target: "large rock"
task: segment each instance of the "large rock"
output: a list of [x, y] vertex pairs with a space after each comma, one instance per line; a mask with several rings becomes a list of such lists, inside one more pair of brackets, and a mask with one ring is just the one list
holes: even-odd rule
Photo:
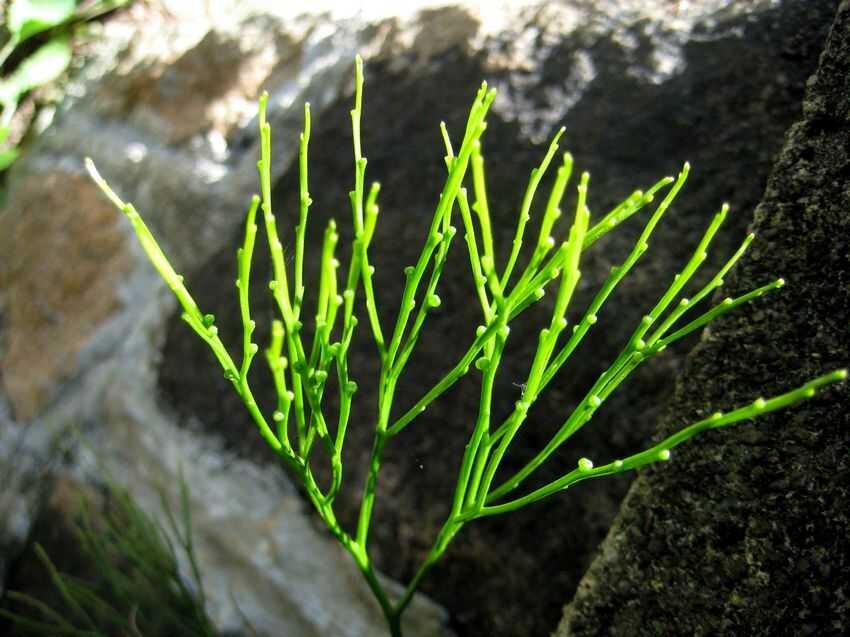
[[[781, 635], [840, 635], [850, 633], [850, 552], [848, 507], [850, 439], [850, 388], [846, 382], [798, 408], [768, 416], [754, 425], [708, 434], [676, 453], [676, 468], [644, 472], [633, 484], [617, 518], [555, 634], [559, 636], [621, 635]], [[781, 272], [789, 281], [788, 289], [755, 312], [734, 314], [713, 325], [693, 352], [659, 433], [670, 433], [679, 423], [763, 393], [779, 392], [823, 371], [850, 363], [850, 252], [850, 192], [846, 186], [850, 157], [850, 2], [841, 4], [816, 73], [809, 82], [801, 120], [791, 127], [752, 226], [761, 242], [728, 283], [728, 294], [740, 293]]]
[[[17, 237], [3, 243], [4, 389], [10, 412], [7, 430], [27, 422], [46, 428], [73, 420], [90, 429], [90, 443], [144, 502], [152, 499], [143, 476], [172, 480], [182, 464], [193, 486], [201, 558], [214, 595], [210, 610], [223, 627], [239, 624], [228, 593], [271, 634], [379, 634], [380, 619], [350, 562], [315, 526], [203, 346], [181, 323], [173, 300], [146, 262], [120, 217], [101, 217], [102, 202], [91, 201], [72, 234], [63, 223], [93, 194], [82, 179], [82, 156], [91, 155], [117, 190], [140, 210], [205, 310], [215, 313], [225, 342], [238, 343], [233, 276], [242, 215], [256, 182], [255, 96], [261, 86], [271, 92], [277, 208], [286, 220], [296, 208], [294, 157], [303, 99], [313, 103], [311, 254], [315, 254], [325, 220], [334, 215], [342, 228], [342, 262], [350, 235], [346, 196], [352, 177], [349, 119], [352, 54], [364, 52], [367, 78], [363, 132], [369, 177], [383, 184], [374, 256], [383, 324], [393, 321], [403, 269], [415, 256], [445, 173], [437, 124], [443, 118], [456, 139], [479, 81], [485, 77], [500, 90], [484, 141], [498, 250], [507, 250], [526, 177], [546, 148], [540, 143], [563, 123], [579, 168], [592, 171], [590, 206], [596, 214], [691, 159], [695, 168], [690, 183], [654, 241], [651, 254], [606, 308], [591, 342], [541, 401], [505, 463], [514, 469], [536, 451], [617, 351], [642, 313], [666, 286], [719, 204], [728, 198], [741, 212], [729, 222], [708, 265], [719, 264], [737, 243], [761, 194], [783, 132], [795, 118], [836, 1], [670, 3], [665, 0], [503, 4], [485, 14], [463, 4], [392, 16], [316, 14], [298, 17], [262, 7], [269, 3], [217, 0], [201, 15], [187, 16], [183, 3], [139, 3], [123, 19], [107, 25], [105, 49], [90, 61], [74, 97], [14, 171], [0, 235]], [[449, 609], [459, 635], [534, 635], [549, 632], [607, 530], [630, 480], [623, 477], [591, 484], [511, 516], [473, 524], [463, 532], [423, 588]], [[399, 580], [408, 580], [443, 519], [479, 398], [472, 378], [436, 404], [387, 451], [371, 547], [381, 570]], [[581, 456], [616, 457], [645, 445], [682, 366], [685, 347], [647, 364], [564, 454], [545, 467], [540, 479], [555, 478]], [[398, 397], [399, 409], [416, 399], [451, 363], [481, 319], [472, 304], [466, 256], [457, 240], [441, 286], [442, 309], [431, 318]], [[365, 328], [353, 347], [352, 369], [361, 389], [346, 446], [346, 485], [337, 507], [342, 522], [351, 527], [371, 445], [377, 362]], [[494, 404], [496, 417], [511, 409], [535, 345], [537, 316], [527, 330], [515, 329]], [[586, 255], [580, 302], [631, 247], [635, 230], [623, 229]], [[253, 277], [261, 340], [268, 324], [268, 264], [260, 254]], [[438, 631], [439, 613], [427, 605], [412, 615], [426, 635]], [[51, 282], [43, 310], [28, 294], [41, 280], [32, 263], [44, 268]], [[87, 272], [92, 292], [81, 299], [66, 271]], [[57, 184], [48, 207], [32, 196], [38, 182]], [[253, 382], [262, 405], [269, 405], [271, 384], [259, 374]]]

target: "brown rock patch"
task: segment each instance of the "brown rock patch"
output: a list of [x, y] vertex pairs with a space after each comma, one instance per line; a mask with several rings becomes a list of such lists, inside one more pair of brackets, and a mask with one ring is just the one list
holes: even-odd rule
[[0, 360], [0, 378], [18, 419], [31, 419], [44, 407], [58, 384], [73, 372], [76, 355], [85, 347], [95, 330], [117, 308], [115, 285], [130, 268], [124, 237], [117, 224], [119, 216], [87, 178], [55, 170], [47, 174], [30, 175], [21, 180], [10, 196], [5, 210], [0, 216], [0, 305], [3, 311], [2, 356]]

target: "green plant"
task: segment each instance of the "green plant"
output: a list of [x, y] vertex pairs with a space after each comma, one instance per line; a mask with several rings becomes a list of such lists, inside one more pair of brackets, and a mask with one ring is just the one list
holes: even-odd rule
[[77, 0], [13, 0], [6, 11], [5, 29], [8, 33], [0, 53], [0, 68], [24, 44], [37, 35], [50, 31], [51, 37], [23, 59], [12, 72], [0, 80], [0, 107], [2, 111], [0, 118], [0, 171], [4, 170], [18, 157], [17, 145], [7, 143], [11, 131], [10, 127], [22, 97], [32, 90], [54, 81], [63, 74], [71, 62], [72, 54], [68, 28], [74, 24], [86, 21], [126, 4], [128, 0], [92, 0], [77, 7]]
[[[723, 267], [688, 299], [681, 294], [705, 258], [707, 248], [729, 212], [725, 204], [714, 217], [690, 260], [635, 330], [618, 357], [598, 379], [549, 442], [527, 465], [500, 483], [494, 482], [501, 462], [533, 404], [590, 330], [607, 299], [647, 249], [650, 236], [686, 181], [689, 169], [687, 163], [677, 178], [663, 178], [645, 192], [638, 190], [592, 225], [586, 202], [589, 174], [583, 173], [579, 181], [576, 210], [566, 241], [556, 242], [553, 233], [574, 161], [569, 153], [564, 154], [541, 218], [539, 233], [524, 267], [516, 268], [536, 191], [557, 151], [561, 130], [529, 180], [510, 253], [504, 267], [497, 267], [488, 207], [480, 140], [495, 92], [482, 85], [472, 105], [460, 146], [455, 154], [446, 125], [441, 125], [448, 174], [417, 263], [405, 268], [405, 285], [394, 328], [386, 333], [379, 319], [368, 252], [377, 222], [379, 184], [365, 185], [366, 160], [361, 150], [362, 62], [358, 57], [355, 68], [355, 105], [351, 112], [355, 172], [354, 189], [350, 194], [354, 231], [351, 255], [343, 285], [338, 280], [335, 252], [338, 236], [333, 219], [324, 231], [313, 340], [308, 346], [303, 337], [305, 231], [311, 203], [308, 186], [309, 105], [305, 105], [305, 125], [299, 141], [300, 203], [291, 276], [287, 269], [271, 201], [270, 128], [265, 116], [268, 96], [262, 95], [259, 108], [261, 196], [254, 197], [248, 210], [243, 246], [238, 250], [238, 293], [243, 329], [241, 361], [234, 361], [220, 339], [213, 315], [202, 313], [134, 207], [120, 199], [87, 159], [88, 171], [110, 200], [127, 216], [150, 259], [183, 307], [182, 317], [209, 346], [265, 438], [303, 484], [311, 502], [331, 532], [351, 554], [381, 606], [392, 635], [401, 635], [401, 617], [421, 580], [461, 528], [473, 520], [516, 510], [587, 479], [623, 472], [670, 458], [670, 450], [701, 431], [725, 426], [780, 409], [813, 396], [818, 388], [845, 378], [846, 370], [833, 371], [789, 392], [698, 421], [642, 452], [598, 466], [585, 457], [559, 479], [523, 495], [514, 495], [527, 478], [588, 421], [620, 383], [644, 361], [723, 314], [784, 285], [780, 278], [737, 298], [729, 298], [683, 323], [686, 314], [723, 284], [723, 278], [755, 238], [751, 233]], [[382, 454], [387, 443], [405, 430], [432, 402], [472, 369], [481, 373], [480, 409], [462, 461], [450, 514], [423, 563], [399, 599], [391, 600], [377, 578], [367, 547]], [[451, 218], [458, 208], [483, 321], [471, 336], [472, 344], [446, 375], [400, 416], [392, 411], [395, 389], [430, 312], [441, 306], [437, 288], [456, 229]], [[342, 451], [356, 385], [347, 371], [349, 346], [356, 326], [355, 299], [362, 288], [367, 320], [381, 361], [375, 438], [356, 531], [349, 533], [339, 525], [332, 508], [343, 480]], [[277, 390], [278, 404], [269, 421], [259, 409], [248, 383], [248, 371], [260, 347], [251, 340], [255, 327], [249, 299], [249, 283], [259, 210], [265, 227], [274, 272], [270, 287], [281, 318], [273, 322], [266, 358]], [[512, 324], [544, 295], [548, 285], [557, 289], [549, 326], [539, 332], [538, 347], [514, 410], [502, 423], [492, 422], [491, 406], [494, 384]], [[666, 189], [630, 254], [609, 276], [571, 331], [566, 332], [568, 307], [580, 277], [579, 265], [583, 250], [648, 205]], [[332, 472], [331, 484], [322, 490], [311, 471], [312, 452], [318, 443], [329, 455]], [[334, 427], [322, 407], [328, 375], [335, 372], [341, 401]], [[471, 206], [463, 182], [470, 174], [474, 202]]]
[[[41, 545], [36, 544], [34, 549], [61, 601], [61, 608], [28, 594], [7, 592], [8, 601], [17, 605], [0, 609], [0, 616], [9, 620], [17, 635], [62, 635], [96, 637], [121, 634], [136, 637], [172, 636], [197, 637], [213, 637], [217, 634], [205, 613], [205, 595], [195, 556], [187, 485], [181, 476], [181, 497], [179, 517], [174, 515], [162, 490], [160, 496], [166, 525], [162, 526], [139, 508], [127, 491], [110, 482], [106, 484], [102, 507], [84, 498], [80, 512], [72, 522], [77, 549], [95, 571], [89, 577], [61, 572]], [[184, 581], [178, 566], [182, 562], [189, 564], [192, 579]]]

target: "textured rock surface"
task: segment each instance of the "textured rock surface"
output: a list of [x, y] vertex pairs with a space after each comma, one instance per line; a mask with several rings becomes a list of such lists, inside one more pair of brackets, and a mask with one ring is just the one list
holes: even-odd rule
[[116, 284], [128, 272], [130, 259], [124, 234], [110, 204], [104, 201], [98, 188], [86, 177], [57, 169], [36, 175], [29, 175], [16, 182], [7, 202], [8, 210], [18, 212], [5, 215], [0, 243], [0, 254], [8, 255], [0, 267], [0, 281], [7, 310], [5, 317], [6, 340], [0, 367], [7, 395], [19, 420], [30, 419], [46, 407], [53, 389], [67, 379], [76, 366], [76, 356], [86, 347], [93, 335], [92, 326], [103, 322], [117, 310]]
[[[484, 142], [498, 249], [506, 250], [529, 169], [540, 160], [542, 140], [563, 123], [579, 168], [592, 171], [590, 206], [596, 214], [691, 159], [694, 175], [640, 268], [599, 319], [598, 332], [536, 410], [506, 464], [516, 468], [538, 448], [629, 334], [634, 322], [667, 284], [721, 201], [729, 199], [738, 211], [710, 257], [719, 263], [739, 239], [759, 198], [783, 133], [793, 120], [837, 2], [808, 0], [672, 3], [665, 0], [493, 3], [498, 12], [454, 6], [385, 18], [374, 15], [269, 15], [266, 2], [214, 1], [199, 15], [180, 2], [137, 2], [132, 13], [110, 25], [105, 48], [88, 63], [76, 95], [12, 174], [10, 204], [0, 216], [0, 238], [21, 227], [3, 260], [5, 273], [33, 260], [31, 243], [44, 246], [48, 274], [101, 260], [82, 307], [83, 316], [54, 324], [38, 313], [26, 287], [3, 275], [3, 437], [26, 420], [48, 429], [73, 421], [86, 429], [93, 446], [145, 504], [153, 502], [146, 478], [172, 481], [182, 463], [194, 486], [201, 556], [215, 597], [210, 609], [223, 627], [239, 624], [230, 591], [253, 621], [273, 634], [377, 635], [380, 618], [346, 556], [315, 527], [204, 349], [177, 318], [174, 302], [152, 272], [124, 223], [96, 225], [108, 238], [92, 256], [88, 230], [67, 234], [64, 219], [76, 218], [79, 199], [53, 191], [50, 207], [29, 204], [28, 185], [55, 175], [82, 185], [82, 156], [91, 155], [117, 190], [136, 204], [206, 311], [213, 311], [227, 342], [235, 343], [234, 252], [246, 203], [255, 188], [255, 93], [261, 85], [272, 93], [276, 197], [283, 216], [296, 208], [291, 167], [304, 99], [313, 103], [311, 247], [315, 249], [324, 220], [335, 215], [348, 240], [347, 194], [352, 178], [349, 122], [351, 58], [359, 48], [368, 60], [363, 137], [369, 177], [383, 183], [375, 256], [383, 323], [392, 321], [403, 267], [412, 260], [444, 175], [437, 124], [442, 117], [456, 138], [478, 83], [484, 77], [500, 90]], [[536, 635], [550, 632], [611, 522], [629, 478], [589, 484], [515, 515], [469, 526], [425, 584], [425, 590], [448, 607], [459, 635]], [[442, 522], [478, 398], [475, 383], [461, 384], [388, 450], [371, 547], [383, 571], [407, 580]], [[540, 479], [554, 478], [581, 456], [614, 457], [645, 444], [682, 364], [683, 348], [647, 365]], [[480, 318], [469, 300], [468, 263], [458, 242], [441, 286], [442, 310], [433, 316], [399, 397], [400, 407], [418, 398], [465, 342]], [[376, 360], [364, 329], [355, 345], [354, 372], [362, 390], [346, 447], [346, 490], [337, 508], [350, 526], [371, 442]], [[494, 408], [502, 415], [514, 402], [537, 338], [533, 326], [515, 332]], [[585, 298], [631, 246], [635, 229], [625, 229], [587, 254], [580, 297]], [[29, 343], [25, 333], [35, 319], [51, 344], [39, 359], [9, 355]], [[428, 606], [413, 615], [423, 635], [437, 633], [440, 613]], [[267, 266], [261, 258], [254, 273], [256, 303], [267, 303]], [[83, 456], [78, 471], [90, 477], [97, 468]], [[268, 382], [257, 376], [260, 399], [268, 402]], [[261, 339], [269, 313], [257, 311]], [[95, 203], [80, 219], [99, 219]]]
[[[564, 617], [556, 635], [842, 635], [850, 632], [850, 556], [848, 495], [850, 491], [850, 389], [845, 382], [799, 408], [767, 417], [753, 426], [708, 434], [675, 454], [675, 470], [647, 471], [634, 483], [614, 525]], [[669, 406], [662, 431], [669, 432], [681, 419], [705, 415], [709, 405], [721, 408], [760, 394], [780, 391], [820, 372], [845, 365], [850, 361], [850, 251], [850, 192], [847, 187], [850, 159], [850, 2], [841, 6], [815, 76], [809, 82], [801, 120], [791, 128], [752, 225], [759, 238], [754, 251], [729, 282], [727, 292], [735, 295], [781, 272], [791, 282], [787, 290], [754, 313], [732, 315], [714, 326], [691, 355], [679, 390]]]

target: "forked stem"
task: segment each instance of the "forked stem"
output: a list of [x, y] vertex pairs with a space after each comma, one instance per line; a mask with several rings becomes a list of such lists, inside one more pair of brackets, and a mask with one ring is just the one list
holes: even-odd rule
[[[113, 191], [88, 159], [85, 163], [94, 181], [130, 222], [144, 250], [183, 308], [182, 319], [207, 343], [265, 439], [301, 481], [311, 503], [331, 533], [351, 555], [380, 606], [392, 637], [402, 637], [402, 617], [423, 579], [444, 554], [450, 542], [467, 521], [517, 510], [587, 479], [624, 472], [669, 459], [671, 449], [703, 431], [723, 427], [811, 399], [821, 388], [847, 378], [847, 370], [835, 370], [788, 392], [692, 423], [645, 451], [595, 467], [587, 457], [557, 479], [523, 496], [513, 492], [589, 419], [640, 363], [721, 315], [784, 285], [781, 278], [733, 299], [727, 299], [676, 329], [678, 321], [716, 288], [753, 239], [751, 234], [714, 277], [689, 299], [681, 295], [704, 259], [709, 243], [728, 212], [725, 205], [715, 217], [690, 260], [638, 326], [620, 353], [544, 448], [503, 484], [490, 489], [502, 460], [536, 400], [584, 338], [611, 293], [648, 248], [649, 237], [683, 185], [688, 173], [687, 163], [677, 179], [665, 178], [646, 191], [636, 191], [593, 226], [586, 203], [588, 174], [581, 175], [575, 213], [568, 236], [557, 243], [555, 225], [572, 167], [572, 156], [565, 154], [543, 214], [540, 233], [529, 260], [518, 259], [539, 180], [555, 155], [560, 131], [528, 183], [507, 264], [496, 263], [480, 140], [486, 127], [485, 117], [496, 93], [483, 84], [472, 104], [462, 142], [455, 154], [445, 126], [441, 124], [448, 174], [419, 259], [405, 270], [405, 285], [394, 328], [385, 342], [377, 308], [368, 251], [378, 215], [378, 184], [365, 191], [366, 158], [361, 153], [362, 61], [357, 57], [355, 103], [351, 118], [354, 142], [355, 186], [350, 194], [355, 235], [344, 292], [337, 294], [336, 223], [328, 223], [322, 250], [314, 342], [308, 353], [302, 342], [305, 240], [310, 203], [307, 175], [310, 117], [307, 108], [299, 155], [300, 195], [292, 289], [271, 200], [271, 132], [265, 117], [268, 94], [261, 96], [259, 109], [261, 197], [254, 198], [247, 214], [244, 242], [238, 253], [239, 272], [237, 281], [242, 327], [242, 360], [238, 367], [221, 340], [213, 316], [202, 312], [136, 210]], [[380, 581], [369, 556], [368, 541], [384, 447], [472, 368], [482, 372], [480, 403], [474, 430], [464, 453], [450, 512], [426, 557], [399, 598], [392, 602]], [[402, 416], [392, 416], [396, 387], [431, 310], [441, 305], [436, 292], [455, 229], [451, 222], [456, 202], [460, 210], [472, 274], [484, 319], [464, 356]], [[381, 358], [376, 429], [354, 537], [342, 529], [332, 507], [342, 484], [342, 451], [356, 384], [348, 375], [348, 352], [357, 323], [354, 298], [362, 287], [370, 330]], [[280, 316], [272, 322], [271, 341], [265, 352], [278, 397], [272, 428], [256, 403], [248, 383], [248, 371], [258, 347], [251, 338], [255, 330], [248, 293], [258, 214], [267, 233], [274, 278], [269, 284]], [[491, 405], [498, 371], [513, 320], [544, 297], [546, 287], [558, 287], [551, 319], [541, 332], [522, 395], [511, 414], [497, 427], [491, 424]], [[671, 186], [649, 219], [630, 255], [609, 277], [572, 330], [566, 330], [572, 296], [580, 279], [580, 256], [593, 242], [652, 202], [657, 191]], [[329, 431], [323, 408], [325, 384], [335, 365], [341, 398], [336, 431]], [[317, 440], [328, 450], [332, 472], [331, 484], [324, 493], [313, 477], [310, 451]], [[289, 443], [288, 420], [293, 407], [298, 445]], [[469, 168], [475, 201], [471, 206], [463, 184]]]

